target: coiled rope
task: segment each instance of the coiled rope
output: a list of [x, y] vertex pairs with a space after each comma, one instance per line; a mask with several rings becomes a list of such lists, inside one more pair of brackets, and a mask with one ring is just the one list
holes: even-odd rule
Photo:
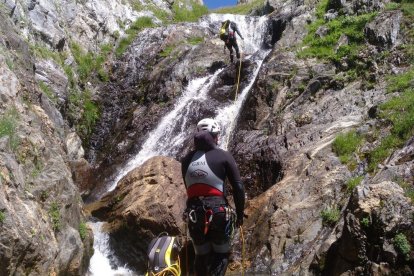
[[177, 262], [172, 265], [169, 266], [161, 271], [157, 273], [149, 272], [148, 276], [180, 276], [181, 274], [180, 262], [180, 258], [178, 256]]

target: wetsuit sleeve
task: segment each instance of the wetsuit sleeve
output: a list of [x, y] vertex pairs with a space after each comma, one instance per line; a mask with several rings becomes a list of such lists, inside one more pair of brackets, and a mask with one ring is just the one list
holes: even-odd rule
[[226, 170], [227, 174], [227, 178], [228, 178], [232, 187], [233, 193], [234, 203], [235, 201], [236, 212], [238, 217], [242, 217], [244, 212], [245, 198], [245, 196], [244, 187], [240, 177], [240, 174], [235, 161], [233, 157], [229, 154], [228, 153], [228, 158]]
[[232, 26], [233, 30], [243, 39], [243, 37], [240, 32], [237, 25], [235, 24], [237, 23], [233, 23]]

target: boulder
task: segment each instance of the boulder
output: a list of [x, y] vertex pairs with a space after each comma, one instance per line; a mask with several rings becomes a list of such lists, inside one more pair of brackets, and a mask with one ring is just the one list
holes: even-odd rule
[[388, 49], [393, 47], [397, 40], [400, 28], [400, 22], [402, 15], [402, 11], [396, 10], [398, 11], [387, 11], [382, 13], [375, 18], [375, 20], [367, 24], [364, 31], [367, 38], [370, 43], [382, 49]]
[[110, 243], [116, 254], [130, 266], [142, 271], [145, 267], [146, 250], [151, 240], [163, 232], [177, 236], [183, 236], [185, 232], [185, 226], [182, 218], [182, 214], [185, 208], [186, 193], [181, 174], [181, 166], [179, 162], [171, 158], [158, 156], [150, 159], [130, 172], [120, 180], [116, 189], [104, 197], [100, 202], [93, 204], [91, 214], [102, 219], [107, 219], [107, 228], [110, 235]]

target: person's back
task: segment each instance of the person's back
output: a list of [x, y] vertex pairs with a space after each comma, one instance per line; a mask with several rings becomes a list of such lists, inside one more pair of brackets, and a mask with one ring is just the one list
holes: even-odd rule
[[[217, 147], [217, 137], [220, 127], [213, 119], [202, 119], [197, 126], [198, 132], [194, 135], [195, 149], [185, 156], [182, 161], [182, 172], [187, 190], [187, 210], [189, 231], [193, 242], [196, 255], [195, 264], [196, 276], [209, 275], [224, 275], [227, 267], [230, 248], [231, 231], [236, 220], [236, 215], [228, 205], [225, 197], [224, 182], [227, 176], [232, 186], [237, 216], [237, 224], [241, 225], [243, 221], [244, 197], [244, 190], [234, 158], [227, 152]], [[214, 255], [209, 259], [210, 252]], [[210, 270], [205, 269], [210, 266]]]

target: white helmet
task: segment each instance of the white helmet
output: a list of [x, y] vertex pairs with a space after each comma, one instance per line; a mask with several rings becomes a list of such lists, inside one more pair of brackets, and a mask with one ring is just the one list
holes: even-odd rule
[[197, 131], [207, 131], [213, 134], [219, 134], [221, 130], [220, 126], [214, 119], [210, 118], [205, 118], [198, 122], [197, 127]]

